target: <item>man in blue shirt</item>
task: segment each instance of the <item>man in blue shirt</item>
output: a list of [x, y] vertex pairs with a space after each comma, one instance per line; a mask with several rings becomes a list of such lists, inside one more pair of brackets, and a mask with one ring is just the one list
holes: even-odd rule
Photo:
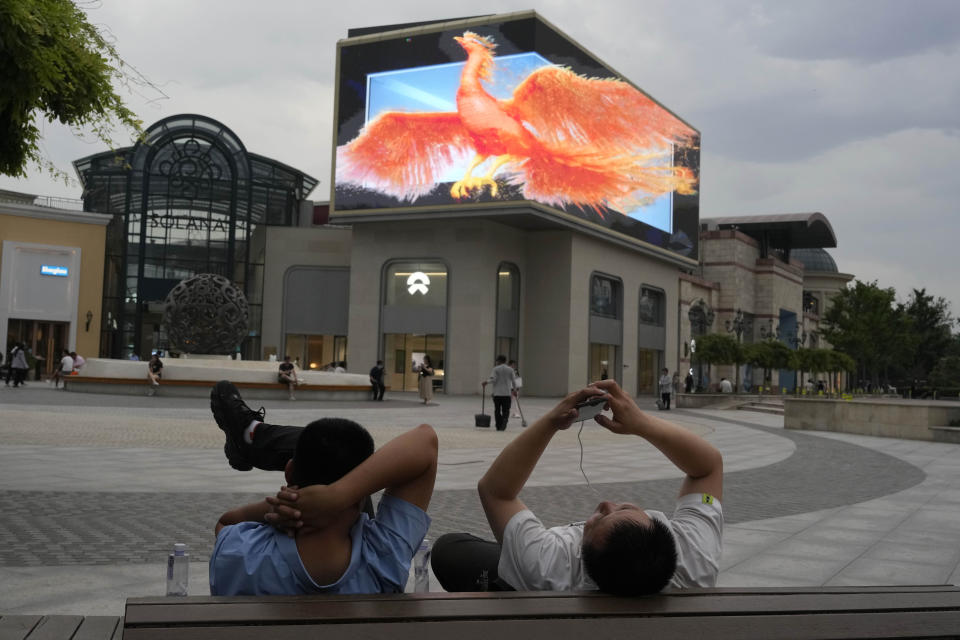
[[[403, 592], [411, 560], [431, 523], [426, 511], [432, 494], [437, 466], [437, 435], [429, 425], [422, 425], [395, 438], [375, 452], [372, 438], [363, 427], [347, 419], [323, 418], [299, 431], [295, 450], [285, 469], [288, 486], [280, 495], [223, 513], [216, 526], [217, 539], [210, 561], [210, 586], [212, 595], [275, 595], [321, 593], [364, 593]], [[249, 425], [239, 425], [224, 398], [258, 417], [241, 402], [234, 386], [220, 382], [211, 395], [214, 414], [227, 435], [231, 464], [238, 468], [239, 457], [249, 453], [260, 427], [265, 431], [274, 427], [253, 419]], [[369, 495], [385, 488], [376, 516], [372, 518], [363, 510]]]

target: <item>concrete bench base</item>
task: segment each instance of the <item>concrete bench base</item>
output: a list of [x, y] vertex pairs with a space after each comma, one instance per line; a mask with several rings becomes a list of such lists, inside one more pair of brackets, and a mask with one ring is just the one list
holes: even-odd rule
[[[169, 358], [164, 360], [161, 383], [156, 389], [157, 396], [186, 397], [208, 397], [211, 389], [217, 381], [225, 379], [235, 384], [246, 398], [261, 400], [288, 399], [288, 386], [277, 382], [278, 364], [274, 362], [254, 361], [236, 361], [228, 359]], [[77, 375], [64, 378], [64, 386], [68, 391], [77, 392], [129, 395], [146, 395], [150, 388], [146, 362], [91, 358]], [[303, 383], [296, 387], [295, 398], [306, 400], [343, 400], [352, 401], [369, 399], [371, 393], [368, 375], [362, 374], [313, 371], [298, 371], [298, 376]]]
[[960, 443], [960, 428], [945, 426], [956, 420], [960, 420], [960, 406], [956, 402], [894, 399], [872, 399], [836, 400], [813, 398], [784, 398], [785, 413], [784, 426], [791, 429], [833, 431], [863, 435], [944, 442]]
[[[146, 395], [151, 386], [147, 380], [94, 378], [73, 376], [65, 380], [64, 385], [67, 390], [73, 392], [110, 394], [117, 395]], [[370, 386], [301, 385], [296, 388], [295, 396], [299, 400], [368, 400], [371, 395]], [[164, 380], [156, 389], [156, 397], [209, 397], [211, 389], [217, 381], [200, 381]], [[288, 400], [289, 391], [285, 385], [249, 383], [235, 383], [245, 399], [268, 400]]]

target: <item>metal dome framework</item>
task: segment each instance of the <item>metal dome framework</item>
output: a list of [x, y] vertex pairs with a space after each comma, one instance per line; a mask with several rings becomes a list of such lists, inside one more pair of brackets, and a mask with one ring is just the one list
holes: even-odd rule
[[115, 215], [107, 230], [101, 355], [110, 357], [145, 356], [153, 349], [166, 348], [166, 338], [161, 327], [162, 305], [167, 293], [181, 280], [204, 272], [226, 276], [243, 290], [251, 306], [249, 335], [239, 347], [246, 356], [259, 352], [263, 270], [261, 255], [263, 227], [296, 225], [300, 204], [319, 181], [306, 174], [269, 158], [248, 152], [239, 138], [225, 125], [205, 116], [188, 114], [168, 117], [152, 125], [134, 146], [92, 155], [73, 162], [84, 189], [84, 210]]

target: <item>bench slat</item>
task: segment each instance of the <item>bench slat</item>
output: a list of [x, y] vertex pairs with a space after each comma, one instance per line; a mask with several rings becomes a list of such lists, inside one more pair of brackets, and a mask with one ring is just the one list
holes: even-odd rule
[[864, 639], [869, 638], [955, 638], [960, 626], [960, 611], [922, 613], [828, 614], [795, 615], [667, 617], [663, 618], [593, 618], [530, 620], [491, 620], [478, 624], [474, 620], [414, 622], [400, 624], [374, 623], [318, 625], [275, 625], [186, 627], [174, 629], [150, 628], [127, 628], [123, 640], [160, 640], [174, 637], [178, 640], [245, 640], [322, 638], [326, 640], [355, 640], [359, 638], [390, 638], [394, 640], [488, 640], [492, 637], [521, 637], [525, 640], [554, 640], [567, 637], [590, 637], [608, 640], [635, 640], [639, 638], [685, 638], [708, 637], [712, 640], [735, 638], [750, 640], [783, 640], [795, 638], [823, 639], [832, 638]]
[[39, 622], [43, 617], [39, 615], [5, 615], [0, 618], [0, 640], [23, 640], [28, 634]]
[[115, 632], [119, 625], [120, 619], [118, 616], [88, 616], [83, 619], [82, 623], [70, 640], [110, 640], [114, 637]]
[[261, 598], [212, 603], [203, 599], [147, 604], [127, 602], [126, 627], [146, 625], [260, 624], [274, 622], [297, 624], [312, 622], [346, 622], [469, 619], [473, 620], [578, 617], [655, 616], [710, 616], [778, 614], [799, 615], [806, 613], [859, 613], [875, 611], [944, 610], [960, 611], [960, 589], [950, 587], [940, 591], [913, 591], [909, 590], [833, 593], [805, 592], [744, 592], [724, 593], [704, 592], [695, 597], [684, 595], [663, 595], [641, 598], [586, 597], [581, 594], [569, 597], [516, 597], [512, 594], [485, 594], [482, 598], [459, 595], [454, 598], [438, 598], [409, 595], [386, 598], [317, 597], [272, 599]]
[[44, 616], [27, 637], [26, 635], [27, 640], [70, 640], [77, 629], [83, 620], [83, 616], [61, 615], [56, 615], [52, 616]]

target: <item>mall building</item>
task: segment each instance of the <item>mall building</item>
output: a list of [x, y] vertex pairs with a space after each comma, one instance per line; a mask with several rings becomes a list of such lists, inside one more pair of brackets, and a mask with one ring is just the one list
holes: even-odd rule
[[99, 353], [106, 228], [112, 217], [99, 213], [77, 211], [77, 203], [0, 190], [0, 336], [5, 336], [4, 363], [14, 343], [23, 343], [35, 361], [33, 369], [43, 375], [50, 375], [59, 363], [62, 350], [68, 348], [82, 354], [95, 355]]
[[[362, 30], [339, 42], [331, 202], [308, 200], [319, 180], [279, 161], [252, 153], [226, 125], [203, 115], [173, 115], [152, 125], [135, 145], [75, 161], [83, 190], [83, 213], [62, 214], [99, 233], [82, 252], [97, 259], [93, 272], [70, 270], [81, 286], [75, 298], [63, 298], [64, 343], [104, 357], [127, 358], [169, 348], [162, 319], [165, 296], [180, 280], [205, 271], [225, 275], [245, 291], [251, 310], [248, 336], [236, 347], [239, 358], [260, 360], [288, 354], [306, 369], [343, 363], [350, 372], [365, 373], [383, 359], [393, 391], [417, 389], [413, 364], [428, 355], [437, 370], [437, 389], [452, 394], [476, 394], [499, 353], [518, 361], [526, 394], [558, 396], [601, 378], [613, 378], [634, 395], [654, 394], [660, 369], [688, 370], [691, 340], [699, 333], [720, 331], [735, 310], [752, 315], [754, 331], [773, 321], [782, 336], [812, 317], [807, 292], [821, 304], [845, 276], [821, 273], [811, 290], [797, 250], [837, 246], [826, 217], [699, 220], [699, 132], [621, 77], [532, 11], [377, 32]], [[411, 169], [384, 166], [411, 156], [435, 136], [434, 125], [416, 135], [372, 141], [379, 155], [365, 160], [359, 151], [384, 122], [404, 118], [389, 110], [422, 110], [428, 119], [440, 103], [450, 105], [475, 56], [492, 56], [493, 45], [518, 78], [557, 73], [565, 83], [605, 77], [638, 108], [635, 121], [649, 150], [618, 156], [655, 158], [653, 166], [635, 166], [616, 179], [629, 180], [646, 172], [667, 188], [616, 211], [609, 200], [586, 201], [582, 195], [545, 196], [527, 188], [537, 180], [516, 157], [485, 158], [472, 152], [441, 175], [422, 163]], [[10, 284], [35, 268], [8, 266], [5, 232], [1, 320], [35, 318], [11, 304]], [[58, 245], [42, 231], [17, 240], [36, 244]], [[441, 160], [453, 159], [452, 141], [433, 141], [444, 150]], [[419, 103], [430, 90], [448, 93]], [[697, 380], [707, 383], [711, 373], [700, 371]], [[87, 282], [100, 278], [95, 296]]]

